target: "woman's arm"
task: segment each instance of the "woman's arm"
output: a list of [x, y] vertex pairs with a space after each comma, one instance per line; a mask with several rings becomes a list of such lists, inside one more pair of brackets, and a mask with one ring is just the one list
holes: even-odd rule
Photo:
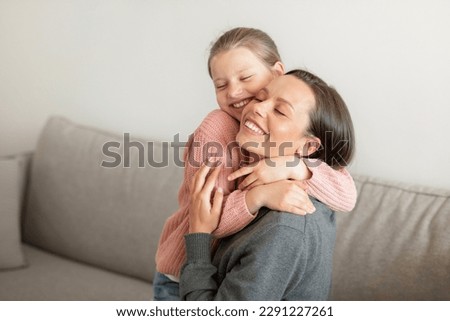
[[213, 204], [211, 204], [211, 196], [220, 171], [220, 167], [216, 167], [208, 178], [207, 178], [210, 168], [204, 164], [203, 164], [196, 175], [193, 178], [190, 186], [191, 190], [191, 203], [189, 209], [189, 233], [210, 233], [216, 229], [220, 221], [221, 209], [223, 201], [223, 190], [219, 187], [214, 193]]
[[[249, 243], [245, 252], [240, 254], [239, 259], [240, 263], [232, 267], [220, 284], [216, 281], [217, 268], [211, 263], [210, 246], [212, 235], [203, 233], [185, 235], [187, 253], [187, 260], [181, 271], [180, 288], [180, 297], [184, 300], [214, 300], [227, 301], [232, 300], [236, 301], [265, 300], [278, 301], [282, 299], [290, 285], [299, 282], [298, 278], [305, 264], [304, 246], [298, 240], [302, 238], [301, 231], [285, 226], [276, 226], [269, 230], [261, 232], [258, 242]], [[291, 272], [298, 271], [297, 275]]]
[[[300, 231], [284, 225], [280, 226], [275, 226], [258, 234], [258, 242], [250, 242], [245, 251], [240, 254], [239, 265], [233, 267], [219, 285], [215, 277], [218, 269], [212, 264], [210, 247], [212, 239], [211, 233], [218, 225], [221, 213], [220, 208], [223, 200], [220, 189], [214, 193], [213, 205], [210, 200], [218, 174], [217, 168], [207, 179], [206, 177], [210, 169], [204, 165], [198, 172], [191, 185], [192, 195], [192, 203], [190, 209], [190, 233], [184, 237], [187, 251], [187, 260], [182, 269], [180, 283], [180, 296], [186, 300], [280, 300], [291, 281], [289, 277], [292, 273], [283, 273], [287, 270], [296, 270], [292, 264], [302, 265], [302, 246], [285, 246], [299, 243], [302, 238]], [[277, 278], [273, 275], [287, 276]], [[271, 253], [276, 253], [276, 255], [267, 255]]]

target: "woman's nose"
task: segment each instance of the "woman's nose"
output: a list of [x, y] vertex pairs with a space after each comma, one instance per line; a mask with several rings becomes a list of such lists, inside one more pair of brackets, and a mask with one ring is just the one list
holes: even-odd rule
[[268, 101], [262, 101], [255, 103], [253, 106], [253, 111], [258, 115], [264, 118], [265, 116], [266, 118], [269, 107]]

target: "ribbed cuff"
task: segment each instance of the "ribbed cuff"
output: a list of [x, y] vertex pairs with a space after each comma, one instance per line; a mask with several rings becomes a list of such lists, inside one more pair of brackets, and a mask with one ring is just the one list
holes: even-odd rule
[[212, 235], [207, 233], [193, 233], [185, 235], [186, 252], [187, 258], [187, 262], [200, 261], [204, 261], [211, 262], [211, 247]]

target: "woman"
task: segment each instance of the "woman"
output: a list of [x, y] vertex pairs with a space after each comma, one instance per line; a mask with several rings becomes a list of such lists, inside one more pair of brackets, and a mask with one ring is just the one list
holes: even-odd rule
[[[205, 181], [208, 168], [203, 166], [192, 183], [192, 204], [190, 208], [189, 234], [185, 236], [187, 260], [181, 272], [180, 293], [182, 298], [188, 300], [326, 300], [331, 285], [332, 259], [335, 237], [334, 213], [321, 203], [312, 198], [316, 211], [313, 215], [301, 216], [261, 209], [255, 220], [239, 232], [222, 240], [212, 259], [210, 254], [211, 232], [216, 228], [220, 218], [220, 210], [223, 196], [220, 190], [216, 191], [211, 207], [210, 198], [219, 169], [215, 169], [212, 175]], [[354, 137], [351, 117], [344, 102], [338, 93], [315, 75], [301, 70], [295, 70], [283, 76], [276, 78], [258, 93], [254, 101], [243, 110], [239, 133], [236, 138], [240, 146], [250, 152], [265, 157], [277, 157], [281, 155], [297, 155], [323, 162], [336, 169], [342, 168], [350, 162], [354, 148]], [[267, 191], [267, 185], [259, 185], [252, 188]], [[281, 180], [278, 184], [297, 183]], [[277, 183], [272, 183], [270, 189], [277, 189]], [[272, 148], [266, 149], [268, 141]]]
[[[226, 163], [217, 180], [217, 185], [223, 188], [224, 193], [223, 208], [220, 223], [212, 234], [217, 238], [226, 237], [239, 231], [252, 221], [260, 208], [264, 206], [281, 211], [286, 211], [302, 215], [313, 212], [314, 208], [308, 197], [310, 195], [338, 211], [350, 211], [354, 206], [356, 199], [356, 189], [352, 178], [347, 171], [338, 171], [325, 164], [319, 167], [308, 166], [295, 157], [284, 157], [270, 158], [278, 166], [266, 166], [263, 162], [251, 167], [242, 168], [240, 173], [251, 168], [255, 171], [243, 181], [238, 188], [233, 180], [227, 177], [239, 169], [242, 158], [235, 143], [244, 106], [248, 104], [260, 90], [269, 84], [272, 79], [284, 74], [284, 67], [274, 41], [263, 31], [251, 28], [234, 28], [221, 35], [211, 48], [208, 64], [208, 70], [214, 85], [219, 108], [210, 112], [196, 129], [189, 141], [184, 156], [184, 176], [179, 191], [179, 208], [166, 220], [161, 234], [156, 257], [157, 266], [153, 284], [155, 300], [179, 300], [179, 279], [181, 268], [185, 260], [184, 236], [188, 231], [190, 196], [190, 184], [201, 163], [213, 156], [209, 153], [216, 153], [215, 160]], [[251, 188], [257, 184], [272, 182], [290, 179], [304, 182], [303, 189], [299, 186], [288, 194], [278, 184], [278, 189], [266, 188], [270, 193], [270, 197], [266, 197], [261, 189], [258, 193]]]

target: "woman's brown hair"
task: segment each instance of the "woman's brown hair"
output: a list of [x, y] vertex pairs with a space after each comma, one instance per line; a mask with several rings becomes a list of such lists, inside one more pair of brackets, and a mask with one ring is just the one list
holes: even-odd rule
[[323, 161], [333, 168], [338, 169], [347, 166], [350, 162], [354, 154], [355, 146], [355, 138], [352, 120], [348, 109], [344, 101], [337, 91], [317, 76], [305, 70], [296, 69], [288, 72], [285, 74], [294, 76], [306, 83], [313, 91], [315, 98], [315, 106], [310, 112], [310, 122], [309, 127], [306, 133], [320, 139], [322, 145], [315, 152], [307, 157], [311, 159], [319, 159]]

